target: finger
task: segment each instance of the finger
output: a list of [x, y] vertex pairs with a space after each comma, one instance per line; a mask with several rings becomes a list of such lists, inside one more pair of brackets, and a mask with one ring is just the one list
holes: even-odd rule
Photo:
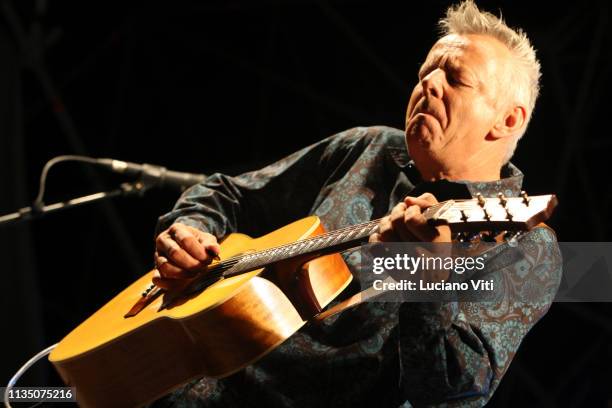
[[189, 280], [184, 280], [168, 279], [164, 278], [160, 275], [159, 271], [155, 271], [151, 281], [157, 286], [164, 289], [173, 291], [174, 290], [180, 290], [186, 287], [190, 282]]
[[192, 230], [181, 224], [174, 224], [169, 229], [169, 234], [180, 246], [183, 249], [192, 257], [202, 262], [209, 260], [209, 256], [206, 251], [206, 247], [202, 243], [198, 236], [196, 236]]
[[420, 207], [418, 208], [424, 209], [428, 208], [438, 203], [438, 201], [434, 195], [430, 193], [425, 193], [417, 197], [407, 196], [404, 200], [404, 204], [409, 207], [409, 206], [416, 205]]
[[387, 216], [382, 218], [379, 224], [379, 229], [378, 233], [381, 242], [395, 242], [399, 241], [397, 236], [393, 230], [393, 227], [389, 216]]
[[183, 249], [180, 246], [166, 231], [165, 233], [160, 234], [156, 240], [156, 248], [159, 254], [166, 257], [171, 263], [180, 268], [185, 269], [191, 269], [203, 266], [201, 262], [189, 254]]
[[154, 256], [154, 263], [156, 268], [157, 268], [163, 264], [168, 262], [168, 259], [165, 257], [160, 255], [158, 251], [155, 251]]
[[421, 208], [417, 205], [412, 205], [404, 212], [404, 223], [409, 231], [420, 241], [431, 241], [438, 236], [438, 231], [433, 227], [429, 225], [426, 219], [421, 212]]
[[389, 217], [391, 222], [392, 228], [396, 236], [402, 241], [414, 241], [415, 239], [414, 235], [410, 233], [410, 232], [404, 222], [405, 218], [405, 212], [407, 211], [407, 207], [404, 203], [400, 203], [394, 207]]
[[220, 253], [221, 249], [219, 244], [217, 243], [216, 242], [216, 237], [215, 239], [215, 243], [206, 245], [206, 251], [209, 256], [210, 256], [214, 259], [220, 259]]
[[221, 248], [215, 236], [209, 233], [194, 229], [197, 236], [198, 241], [204, 246], [206, 251], [208, 255], [214, 258], [218, 258], [220, 254]]
[[176, 266], [172, 265], [166, 257], [162, 256], [156, 251], [154, 257], [154, 261], [156, 269], [159, 273], [161, 270], [161, 277], [169, 279], [180, 279], [193, 276], [198, 272], [194, 271], [187, 271], [180, 268]]
[[178, 267], [170, 262], [165, 262], [158, 265], [156, 269], [160, 272], [161, 276], [166, 279], [187, 279], [195, 276], [198, 272], [197, 270], [193, 270], [185, 269]]
[[389, 215], [392, 225], [396, 218], [403, 218], [403, 214], [407, 207], [404, 203], [399, 203], [394, 207]]
[[379, 233], [374, 233], [370, 235], [368, 241], [370, 243], [377, 243], [382, 242], [381, 237]]

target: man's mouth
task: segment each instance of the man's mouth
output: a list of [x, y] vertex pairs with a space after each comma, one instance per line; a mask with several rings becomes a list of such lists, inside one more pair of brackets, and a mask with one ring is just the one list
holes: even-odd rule
[[417, 112], [414, 116], [415, 118], [420, 115], [433, 117], [435, 119], [439, 121], [439, 119], [434, 115], [428, 112]]
[[443, 129], [445, 126], [445, 122], [442, 115], [435, 109], [431, 106], [425, 106], [428, 105], [425, 101], [416, 107], [412, 115], [410, 120], [416, 119], [420, 114], [424, 117], [428, 116], [434, 118], [440, 125]]

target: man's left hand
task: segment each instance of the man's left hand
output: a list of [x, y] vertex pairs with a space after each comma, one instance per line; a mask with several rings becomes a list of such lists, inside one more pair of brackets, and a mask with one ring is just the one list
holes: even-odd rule
[[421, 212], [433, 205], [437, 204], [438, 200], [430, 193], [425, 193], [418, 197], [407, 196], [403, 202], [398, 204], [392, 209], [391, 213], [381, 219], [378, 232], [371, 235], [369, 241], [372, 242], [391, 242], [408, 241], [439, 242], [451, 242], [451, 235], [450, 228], [446, 225], [438, 226], [434, 227], [429, 224]]

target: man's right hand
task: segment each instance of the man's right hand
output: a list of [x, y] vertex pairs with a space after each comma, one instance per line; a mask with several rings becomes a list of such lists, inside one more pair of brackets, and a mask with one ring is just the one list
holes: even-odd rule
[[154, 257], [156, 268], [153, 279], [153, 284], [166, 289], [176, 289], [184, 287], [194, 276], [217, 257], [220, 251], [220, 247], [215, 236], [192, 227], [180, 223], [176, 223], [158, 235], [155, 242], [156, 250]]

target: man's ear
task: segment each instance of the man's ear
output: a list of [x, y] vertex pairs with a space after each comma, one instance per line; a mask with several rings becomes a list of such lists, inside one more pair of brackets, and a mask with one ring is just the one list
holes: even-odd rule
[[491, 130], [489, 136], [495, 139], [503, 138], [509, 136], [515, 135], [525, 125], [526, 117], [526, 109], [522, 106], [517, 105], [509, 109], [498, 121]]

